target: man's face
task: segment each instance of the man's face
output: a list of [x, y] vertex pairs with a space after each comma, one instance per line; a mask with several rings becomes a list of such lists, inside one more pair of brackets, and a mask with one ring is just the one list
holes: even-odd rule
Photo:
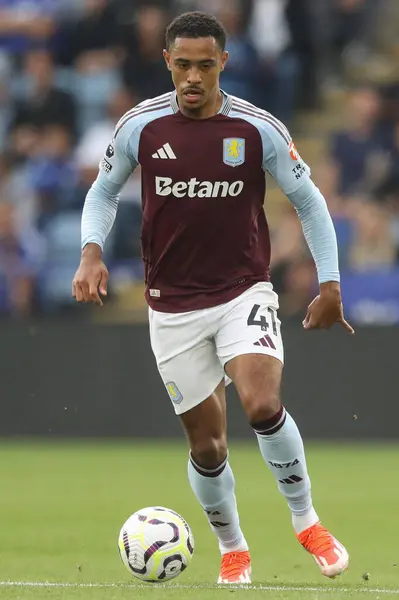
[[168, 69], [172, 72], [172, 77], [178, 96], [180, 108], [196, 112], [206, 105], [210, 97], [218, 90], [220, 73], [224, 68], [229, 54], [222, 51], [213, 36], [205, 38], [177, 38], [169, 51], [164, 50], [164, 55]]

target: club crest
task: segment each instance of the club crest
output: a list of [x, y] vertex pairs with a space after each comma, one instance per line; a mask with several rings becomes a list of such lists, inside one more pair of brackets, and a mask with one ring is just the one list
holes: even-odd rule
[[178, 404], [182, 402], [183, 398], [183, 396], [177, 386], [174, 382], [168, 382], [165, 384], [170, 398], [175, 404]]
[[225, 138], [223, 141], [223, 161], [226, 165], [230, 166], [235, 167], [242, 165], [245, 161], [245, 139], [241, 138]]

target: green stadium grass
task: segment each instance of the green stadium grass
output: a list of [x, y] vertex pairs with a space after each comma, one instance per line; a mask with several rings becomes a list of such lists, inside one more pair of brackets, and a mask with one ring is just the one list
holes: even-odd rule
[[[138, 598], [187, 599], [235, 599], [318, 600], [324, 597], [336, 600], [347, 598], [399, 599], [399, 446], [307, 444], [308, 465], [312, 480], [315, 505], [324, 523], [347, 547], [351, 556], [350, 570], [333, 582], [323, 578], [311, 557], [298, 545], [291, 527], [289, 512], [259, 454], [255, 441], [248, 444], [231, 444], [230, 460], [236, 476], [241, 522], [252, 552], [254, 584], [277, 589], [220, 590], [214, 586], [218, 573], [219, 561], [217, 546], [203, 514], [192, 494], [186, 478], [187, 451], [185, 444], [108, 442], [38, 442], [2, 441], [0, 447], [0, 599], [120, 600]], [[120, 528], [127, 517], [139, 508], [155, 504], [170, 507], [181, 513], [192, 527], [196, 543], [193, 561], [189, 568], [167, 588], [151, 585], [137, 585], [121, 563], [117, 549], [117, 540]], [[27, 587], [3, 585], [7, 582], [50, 582], [64, 584], [117, 584], [118, 587]]]

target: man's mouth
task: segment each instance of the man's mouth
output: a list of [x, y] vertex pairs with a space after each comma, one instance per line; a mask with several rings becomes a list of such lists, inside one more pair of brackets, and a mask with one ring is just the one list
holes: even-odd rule
[[198, 101], [202, 95], [202, 91], [198, 89], [188, 89], [183, 92], [184, 95], [187, 101], [191, 103], [194, 103]]

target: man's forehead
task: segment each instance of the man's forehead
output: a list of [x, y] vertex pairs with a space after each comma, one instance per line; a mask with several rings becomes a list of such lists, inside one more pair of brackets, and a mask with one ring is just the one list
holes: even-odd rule
[[210, 58], [215, 58], [221, 51], [216, 39], [212, 37], [188, 38], [181, 37], [176, 39], [171, 49], [171, 53], [173, 53], [174, 58], [186, 58], [195, 57], [198, 61], [200, 55], [202, 61]]

